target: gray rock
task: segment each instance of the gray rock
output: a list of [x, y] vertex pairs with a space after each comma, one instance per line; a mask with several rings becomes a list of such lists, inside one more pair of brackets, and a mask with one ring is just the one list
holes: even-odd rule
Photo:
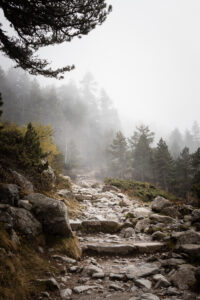
[[178, 244], [176, 245], [191, 244], [200, 244], [200, 233], [197, 232], [193, 230], [187, 230], [189, 231], [181, 232], [176, 232], [172, 234], [172, 239]]
[[182, 290], [187, 290], [191, 288], [195, 283], [196, 281], [195, 276], [195, 272], [196, 268], [191, 265], [187, 264], [186, 264], [179, 266], [178, 270], [170, 277], [170, 281], [177, 287]]
[[72, 200], [76, 198], [75, 197], [74, 194], [70, 191], [66, 189], [62, 189], [58, 191], [57, 194], [62, 197], [67, 197], [67, 198]]
[[155, 240], [159, 240], [160, 241], [165, 239], [166, 235], [166, 234], [160, 231], [157, 231], [152, 234], [152, 239]]
[[0, 203], [4, 204], [8, 204], [12, 206], [16, 206], [18, 205], [19, 197], [19, 187], [17, 185], [13, 184], [1, 184], [0, 187]]
[[82, 222], [80, 221], [75, 221], [71, 220], [70, 223], [70, 225], [73, 231], [77, 231], [82, 229]]
[[192, 260], [196, 259], [200, 260], [200, 245], [192, 244], [184, 244], [179, 247], [180, 252], [181, 252], [185, 253], [189, 255], [191, 259], [194, 259]]
[[151, 214], [152, 214], [151, 210], [147, 208], [143, 207], [139, 207], [135, 209], [134, 208], [133, 215], [134, 213], [134, 217], [139, 218], [143, 218], [147, 217]]
[[29, 202], [28, 200], [19, 200], [18, 205], [18, 206], [27, 210], [31, 211], [32, 207], [32, 206]]
[[135, 227], [135, 232], [139, 233], [140, 232], [144, 232], [144, 231], [149, 229], [150, 223], [150, 222], [149, 218], [144, 218], [146, 219], [140, 220], [138, 221]]
[[200, 285], [200, 267], [197, 267], [195, 271], [195, 277], [198, 284]]
[[155, 288], [168, 287], [170, 286], [170, 284], [168, 280], [161, 274], [157, 274], [153, 276], [153, 280], [156, 282], [155, 287]]
[[48, 233], [53, 235], [57, 235], [69, 237], [73, 235], [69, 222], [68, 214], [66, 205], [61, 201], [46, 197], [46, 196], [38, 193], [29, 194], [27, 198], [32, 205], [33, 206], [32, 210], [34, 213], [37, 219], [41, 222], [43, 226], [43, 230]]
[[72, 290], [69, 288], [65, 289], [62, 289], [60, 292], [61, 299], [66, 300], [70, 299], [70, 298], [72, 294]]
[[141, 300], [159, 300], [161, 299], [157, 296], [153, 294], [149, 293], [145, 293], [141, 295]]
[[87, 243], [82, 250], [84, 251], [82, 252], [93, 252], [100, 255], [106, 254], [113, 255], [126, 255], [135, 252], [136, 248], [133, 246], [125, 244], [105, 244], [101, 243], [93, 244]]
[[170, 286], [165, 293], [165, 295], [174, 296], [178, 296], [182, 293], [178, 290], [177, 289], [177, 288]]
[[193, 210], [195, 209], [190, 205], [184, 204], [179, 208], [179, 212], [184, 216], [187, 215], [191, 215]]
[[28, 193], [32, 193], [34, 192], [34, 188], [33, 185], [26, 177], [19, 173], [13, 170], [11, 172], [15, 179], [15, 182]]
[[18, 208], [9, 206], [4, 207], [0, 206], [0, 222], [4, 223], [5, 224], [7, 228], [12, 228], [18, 232], [23, 235], [25, 235], [30, 238], [34, 237], [38, 235], [42, 232], [42, 227], [40, 223], [30, 212], [22, 208]]
[[98, 286], [92, 285], [84, 285], [82, 286], [77, 286], [73, 288], [74, 292], [78, 294], [91, 290], [98, 288]]
[[94, 265], [90, 265], [85, 267], [84, 268], [82, 272], [83, 275], [87, 275], [91, 276], [96, 273], [101, 273], [103, 272], [102, 269]]
[[165, 243], [159, 242], [137, 242], [139, 243], [135, 243], [134, 245], [136, 249], [136, 252], [143, 254], [145, 253], [147, 254], [151, 254], [156, 253], [160, 251], [163, 251], [167, 249], [167, 245]]
[[46, 288], [51, 291], [59, 290], [59, 285], [55, 279], [56, 278], [50, 277], [52, 278], [44, 279], [37, 279], [36, 281], [39, 283], [45, 284]]
[[85, 244], [82, 250], [87, 253], [88, 252], [93, 252], [100, 255], [106, 254], [113, 255], [126, 255], [136, 253], [142, 253], [140, 254], [149, 253], [154, 253], [160, 251], [162, 251], [166, 249], [166, 245], [164, 243], [158, 242], [137, 242], [139, 243], [129, 244], [116, 244], [92, 243], [94, 244], [89, 243]]
[[152, 214], [150, 217], [151, 223], [155, 224], [160, 223], [166, 224], [167, 225], [173, 222], [173, 218], [169, 217], [170, 216], [165, 216], [157, 214]]
[[196, 296], [198, 296], [196, 294], [189, 291], [184, 291], [183, 296], [183, 300], [198, 300]]
[[113, 283], [109, 285], [109, 288], [117, 291], [124, 291], [124, 289], [118, 285]]
[[131, 265], [127, 267], [126, 273], [126, 277], [133, 280], [137, 278], [147, 277], [158, 273], [160, 272], [160, 270], [159, 266], [154, 265], [146, 263], [139, 266]]
[[92, 278], [97, 279], [101, 279], [105, 277], [105, 276], [104, 272], [100, 272], [98, 273], [94, 273], [92, 274]]
[[84, 221], [82, 222], [82, 226], [84, 229], [84, 231], [91, 232], [98, 232], [111, 233], [115, 233], [119, 231], [121, 226], [118, 222], [114, 221], [108, 221], [104, 220], [100, 221], [91, 221], [87, 220], [89, 221]]
[[171, 259], [161, 260], [161, 266], [166, 267], [176, 267], [180, 265], [185, 264], [185, 260], [177, 258], [169, 258]]
[[110, 279], [113, 280], [123, 280], [125, 276], [122, 274], [110, 273], [109, 276]]
[[163, 209], [172, 205], [171, 202], [163, 197], [159, 196], [157, 196], [153, 201], [151, 207], [153, 211], [158, 212], [162, 212]]
[[75, 273], [79, 271], [80, 271], [80, 267], [78, 266], [74, 266], [70, 267], [70, 272]]
[[[50, 298], [50, 294], [47, 292], [41, 292], [42, 299], [45, 298]], [[40, 297], [39, 299], [41, 299]]]
[[135, 284], [139, 287], [144, 288], [148, 290], [151, 289], [152, 284], [150, 280], [146, 279], [137, 279], [136, 281], [135, 279]]
[[200, 222], [200, 209], [196, 209], [192, 211], [191, 219], [192, 223]]
[[131, 227], [127, 227], [129, 228], [125, 228], [123, 231], [123, 237], [126, 238], [132, 237], [134, 234], [134, 229]]
[[51, 257], [57, 260], [59, 260], [66, 263], [71, 264], [75, 264], [76, 262], [76, 260], [68, 257], [66, 256], [54, 255]]
[[172, 206], [168, 206], [168, 207], [163, 208], [161, 212], [163, 214], [171, 217], [174, 218], [180, 217], [180, 214], [176, 208], [177, 207]]

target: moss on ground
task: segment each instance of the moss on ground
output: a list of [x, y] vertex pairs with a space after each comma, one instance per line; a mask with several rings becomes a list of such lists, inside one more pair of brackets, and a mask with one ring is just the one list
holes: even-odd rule
[[166, 198], [170, 200], [176, 200], [175, 196], [168, 193], [163, 190], [156, 187], [156, 186], [149, 183], [136, 181], [119, 179], [120, 178], [107, 178], [104, 180], [105, 184], [112, 185], [118, 188], [123, 192], [128, 194], [131, 197], [135, 197], [140, 199], [145, 202], [150, 202], [157, 196], [161, 196]]

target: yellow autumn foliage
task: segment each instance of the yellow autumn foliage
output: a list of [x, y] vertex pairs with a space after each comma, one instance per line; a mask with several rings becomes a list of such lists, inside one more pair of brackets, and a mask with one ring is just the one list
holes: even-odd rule
[[[40, 140], [40, 145], [43, 153], [47, 153], [48, 154], [47, 158], [49, 163], [51, 164], [53, 160], [56, 155], [60, 154], [60, 152], [53, 140], [53, 130], [51, 126], [52, 125], [46, 125], [38, 123], [32, 123], [32, 124], [38, 135]], [[28, 126], [24, 126], [20, 128], [20, 129], [23, 134], [24, 135], [26, 131], [27, 127]]]

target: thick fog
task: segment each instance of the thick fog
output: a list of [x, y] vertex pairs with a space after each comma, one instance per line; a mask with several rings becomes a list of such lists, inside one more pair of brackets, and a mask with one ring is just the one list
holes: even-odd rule
[[[41, 56], [49, 58], [52, 62], [52, 66], [61, 66], [69, 64], [75, 64], [76, 70], [65, 76], [65, 82], [59, 82], [53, 80], [38, 78], [42, 85], [50, 84], [63, 85], [72, 79], [79, 83], [87, 72], [91, 72], [97, 81], [108, 93], [118, 110], [125, 132], [130, 135], [135, 125], [144, 122], [150, 124], [154, 129], [171, 130], [176, 127], [183, 131], [192, 126], [193, 121], [199, 119], [200, 101], [200, 67], [200, 40], [199, 36], [200, 20], [200, 2], [196, 0], [170, 0], [166, 1], [154, 0], [127, 1], [112, 0], [113, 10], [104, 24], [93, 31], [87, 36], [62, 45], [44, 48], [40, 52]], [[6, 59], [1, 57], [2, 67], [7, 67], [10, 62]]]
[[[172, 156], [176, 160], [185, 146], [189, 147], [190, 152], [194, 152], [200, 145], [199, 113], [200, 109], [200, 67], [200, 41], [199, 37], [200, 19], [200, 2], [196, 0], [189, 1], [183, 0], [170, 0], [166, 1], [154, 0], [127, 1], [112, 0], [113, 10], [104, 24], [95, 29], [87, 36], [62, 45], [43, 48], [38, 55], [52, 61], [52, 67], [61, 67], [67, 65], [75, 64], [76, 69], [65, 75], [65, 79], [60, 81], [39, 76], [31, 76], [22, 71], [9, 68], [15, 64], [5, 57], [0, 56], [1, 73], [0, 86], [4, 101], [3, 114], [3, 119], [23, 125], [30, 121], [51, 124], [54, 130], [54, 137], [64, 156], [66, 165], [70, 161], [74, 153], [82, 166], [92, 168], [107, 166], [105, 159], [109, 159], [108, 150], [117, 131], [121, 129], [127, 140], [132, 136], [137, 126], [143, 124], [155, 133], [152, 147], [156, 147], [161, 136], [166, 141]], [[11, 29], [1, 13], [3, 28], [11, 33]]]

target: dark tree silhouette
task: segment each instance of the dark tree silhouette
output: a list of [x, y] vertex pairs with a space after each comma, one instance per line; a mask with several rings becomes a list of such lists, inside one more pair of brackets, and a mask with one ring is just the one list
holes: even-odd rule
[[0, 0], [0, 8], [3, 10], [5, 18], [9, 21], [11, 26], [15, 31], [17, 35], [10, 37], [3, 29], [0, 23], [0, 48], [6, 55], [17, 63], [17, 65], [35, 75], [39, 74], [50, 77], [63, 78], [62, 74], [67, 71], [73, 70], [74, 66], [68, 66], [54, 70], [48, 67], [48, 61], [41, 59], [34, 55], [39, 48], [50, 45], [63, 43], [64, 41], [70, 42], [75, 37], [80, 37], [87, 34], [98, 25], [101, 25], [105, 20], [112, 7], [107, 5], [104, 0], [36, 0], [32, 1], [28, 0]]

